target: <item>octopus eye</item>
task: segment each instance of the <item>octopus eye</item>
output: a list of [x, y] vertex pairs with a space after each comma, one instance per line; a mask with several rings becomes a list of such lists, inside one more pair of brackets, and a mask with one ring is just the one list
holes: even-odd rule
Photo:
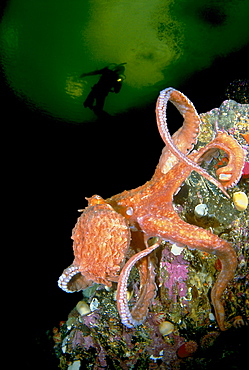
[[129, 216], [131, 216], [133, 213], [133, 209], [134, 208], [130, 207], [126, 210], [126, 214]]

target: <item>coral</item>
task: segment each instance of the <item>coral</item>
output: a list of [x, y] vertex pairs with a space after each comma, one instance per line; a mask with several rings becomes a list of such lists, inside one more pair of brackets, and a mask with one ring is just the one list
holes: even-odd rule
[[184, 259], [182, 255], [178, 255], [176, 256], [171, 253], [168, 248], [164, 248], [162, 252], [161, 265], [161, 271], [160, 280], [162, 281], [166, 289], [167, 287], [168, 298], [176, 302], [177, 298], [178, 297], [182, 298], [187, 294], [187, 290], [186, 281], [188, 277], [188, 267], [189, 263]]

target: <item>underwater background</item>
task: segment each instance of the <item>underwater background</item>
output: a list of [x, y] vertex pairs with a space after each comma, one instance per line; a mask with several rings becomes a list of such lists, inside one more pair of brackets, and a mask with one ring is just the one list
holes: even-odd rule
[[[82, 298], [82, 294], [67, 295], [57, 287], [57, 281], [62, 271], [73, 259], [71, 233], [78, 216], [77, 210], [86, 207], [86, 197], [99, 193], [104, 199], [121, 191], [135, 188], [151, 178], [162, 150], [163, 143], [157, 131], [155, 115], [155, 103], [160, 90], [172, 86], [190, 98], [200, 114], [220, 106], [225, 99], [231, 98], [240, 103], [248, 103], [249, 28], [248, 24], [249, 2], [245, 0], [215, 1], [161, 1], [51, 0], [10, 0], [1, 2], [0, 44], [1, 62], [1, 105], [5, 147], [4, 164], [7, 173], [6, 177], [10, 215], [7, 220], [11, 229], [7, 251], [17, 276], [13, 284], [11, 309], [14, 328], [11, 332], [11, 346], [21, 348], [21, 356], [8, 360], [12, 366], [15, 361], [28, 369], [41, 368], [57, 369], [59, 362], [54, 354], [52, 329], [59, 326], [60, 321], [66, 321], [69, 313]], [[98, 116], [90, 109], [83, 106], [92, 86], [97, 83], [99, 76], [80, 77], [82, 74], [101, 69], [109, 65], [125, 63], [125, 78], [119, 93], [110, 93], [106, 98], [104, 108], [108, 115]], [[173, 107], [168, 108], [168, 122], [172, 134], [183, 122]]]
[[[0, 29], [1, 34], [0, 41], [4, 74], [11, 89], [31, 107], [36, 108], [53, 117], [66, 121], [81, 122], [90, 120], [94, 118], [90, 111], [82, 109], [82, 104], [97, 77], [80, 78], [82, 73], [102, 68], [113, 63], [126, 63], [125, 79], [122, 94], [113, 95], [106, 103], [108, 113], [113, 114], [150, 103], [165, 86], [180, 85], [196, 72], [210, 67], [216, 59], [230, 55], [236, 53], [247, 44], [249, 35], [247, 24], [249, 5], [248, 1], [197, 1], [159, 1], [90, 1], [74, 0], [73, 4], [67, 0], [46, 2], [46, 1], [13, 0], [7, 2]], [[235, 60], [229, 65], [223, 63], [220, 80], [230, 73], [231, 81], [235, 68]], [[204, 87], [210, 91], [213, 84], [211, 77]], [[247, 62], [241, 59], [240, 63], [241, 67]]]

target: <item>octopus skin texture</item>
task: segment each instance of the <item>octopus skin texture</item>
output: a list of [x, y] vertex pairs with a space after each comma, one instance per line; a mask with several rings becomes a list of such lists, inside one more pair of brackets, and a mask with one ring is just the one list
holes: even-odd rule
[[[58, 282], [60, 288], [67, 292], [79, 291], [96, 282], [111, 286], [113, 281], [118, 283], [117, 294], [117, 307], [122, 323], [129, 328], [140, 325], [146, 317], [150, 303], [156, 293], [155, 274], [155, 259], [152, 252], [160, 247], [162, 240], [215, 255], [220, 259], [222, 268], [211, 291], [211, 299], [220, 330], [225, 330], [225, 313], [221, 298], [223, 292], [234, 275], [237, 265], [236, 253], [230, 243], [214, 234], [210, 231], [183, 221], [179, 216], [173, 206], [173, 197], [183, 183], [194, 170], [217, 186], [224, 195], [228, 197], [227, 189], [235, 185], [240, 179], [244, 165], [246, 153], [235, 139], [224, 131], [217, 131], [215, 138], [204, 147], [196, 151], [192, 150], [197, 141], [201, 123], [199, 116], [190, 100], [182, 93], [172, 88], [168, 88], [160, 92], [156, 106], [156, 114], [158, 129], [165, 144], [158, 164], [152, 179], [138, 188], [115, 195], [105, 200], [97, 194], [88, 199], [88, 205], [78, 219], [72, 235], [74, 254], [75, 258], [72, 264], [64, 270]], [[228, 160], [225, 166], [216, 170], [217, 179], [213, 177], [200, 166], [203, 161], [218, 150], [222, 150], [226, 153]], [[140, 286], [137, 301], [131, 311], [129, 308], [127, 298], [127, 283], [131, 269], [136, 264], [140, 277]], [[167, 127], [166, 111], [168, 101], [172, 102], [183, 116], [184, 120], [182, 127], [171, 137]], [[156, 240], [153, 245], [149, 245], [148, 240], [152, 237]]]

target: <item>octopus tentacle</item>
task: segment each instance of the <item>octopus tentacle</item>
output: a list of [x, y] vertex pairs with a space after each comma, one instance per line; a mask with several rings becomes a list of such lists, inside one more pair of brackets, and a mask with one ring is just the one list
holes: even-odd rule
[[146, 283], [141, 285], [141, 280], [143, 280], [143, 276], [142, 275], [141, 270], [138, 266], [140, 277], [140, 282], [141, 288], [139, 292], [139, 297], [137, 301], [131, 311], [131, 317], [138, 322], [143, 322], [147, 315], [150, 302], [154, 297], [156, 293], [157, 287], [155, 283], [155, 277], [156, 275], [154, 265], [151, 260], [150, 256], [146, 256], [148, 257], [144, 257], [147, 261], [147, 268], [145, 273], [143, 270], [144, 277], [146, 277]]
[[[132, 315], [136, 321], [141, 321], [145, 318], [147, 308], [144, 306], [144, 302], [145, 298], [148, 300], [153, 297], [157, 288], [155, 281], [154, 260], [154, 258], [152, 263], [150, 255], [146, 257], [142, 258], [136, 262], [136, 266], [138, 270], [139, 274], [139, 292], [137, 293], [138, 299], [135, 305], [132, 310]], [[140, 231], [135, 231], [137, 232], [132, 232], [131, 247], [137, 253], [143, 250], [148, 247], [147, 241], [144, 236], [144, 233]]]
[[192, 102], [182, 93], [174, 89], [170, 88], [165, 90], [171, 89], [169, 93], [170, 93], [169, 101], [175, 106], [184, 118], [183, 126], [176, 132], [172, 136], [173, 142], [177, 147], [183, 154], [187, 154], [191, 150], [192, 150], [197, 141], [200, 129], [201, 121], [199, 116]]
[[71, 293], [75, 291], [68, 288], [68, 284], [71, 280], [76, 274], [80, 273], [79, 268], [73, 265], [70, 265], [69, 267], [65, 269], [60, 277], [59, 276], [58, 282], [58, 286], [63, 290], [66, 292]]
[[198, 157], [202, 156], [204, 152], [206, 152], [210, 149], [212, 150], [217, 148], [225, 151], [228, 156], [228, 163], [226, 166], [219, 168], [216, 172], [219, 179], [223, 184], [224, 188], [229, 188], [236, 185], [240, 178], [241, 177], [245, 161], [246, 155], [244, 150], [236, 140], [225, 132], [218, 131], [216, 138], [203, 148], [198, 151]]
[[[156, 108], [156, 115], [157, 119], [158, 129], [163, 140], [170, 150], [177, 158], [179, 160], [189, 166], [193, 170], [194, 170], [200, 174], [215, 185], [229, 198], [231, 198], [225, 190], [223, 186], [219, 181], [215, 179], [202, 168], [183, 154], [175, 145], [167, 128], [166, 111], [168, 101], [171, 101], [184, 116], [188, 110], [189, 100], [183, 94], [176, 90], [172, 88], [168, 88], [161, 91], [157, 101]], [[182, 95], [182, 103], [180, 99], [179, 99]]]
[[[187, 154], [193, 147], [197, 142], [201, 121], [199, 116], [194, 106], [190, 100], [184, 95], [178, 91], [171, 88], [169, 88], [171, 91], [170, 100], [176, 107], [182, 115], [184, 119], [183, 126], [176, 131], [172, 136], [173, 143], [183, 154]], [[166, 145], [163, 149], [156, 172], [159, 176], [168, 172], [178, 160]], [[161, 127], [162, 121], [158, 119], [157, 122], [159, 130]], [[160, 131], [161, 136], [164, 134]], [[157, 113], [157, 107], [156, 109], [156, 115]]]
[[142, 296], [140, 296], [131, 313], [128, 305], [127, 294], [126, 295], [127, 287], [127, 283], [132, 267], [142, 258], [147, 256], [154, 250], [160, 246], [160, 241], [147, 248], [139, 252], [129, 259], [123, 268], [120, 274], [119, 279], [117, 293], [117, 306], [120, 317], [123, 324], [129, 328], [139, 325], [142, 323], [147, 314], [149, 304], [154, 295], [155, 290], [151, 287], [154, 287], [154, 266], [149, 259], [148, 266], [150, 281], [148, 281], [146, 285], [146, 289], [142, 290]]
[[59, 277], [58, 282], [58, 286], [63, 290], [68, 293], [71, 293], [82, 290], [86, 288], [94, 283], [93, 281], [85, 278], [81, 273], [78, 267], [77, 266], [72, 264], [67, 268], [63, 271], [62, 275]]
[[[216, 247], [213, 253], [220, 259], [222, 265], [222, 269], [218, 276], [218, 277], [211, 291], [211, 300], [214, 308], [216, 320], [221, 331], [226, 330], [224, 323], [225, 319], [225, 312], [224, 307], [221, 300], [222, 295], [228, 284], [230, 280], [232, 280], [237, 267], [237, 257], [235, 252], [229, 242], [223, 241], [220, 245], [216, 246]], [[218, 246], [219, 250], [216, 250]]]

